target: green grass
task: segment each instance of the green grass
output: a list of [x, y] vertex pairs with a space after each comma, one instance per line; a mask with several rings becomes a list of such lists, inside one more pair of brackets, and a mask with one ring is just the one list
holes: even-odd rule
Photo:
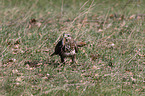
[[[0, 95], [11, 96], [29, 96], [33, 95], [42, 96], [89, 96], [87, 95], [96, 96], [96, 95], [103, 96], [127, 96], [131, 95], [136, 96], [140, 95], [141, 96], [145, 95], [145, 24], [144, 8], [145, 1], [141, 0], [101, 0], [103, 1], [97, 0], [57, 0], [57, 2], [52, 0], [1, 0], [0, 3], [0, 68]], [[66, 66], [58, 66], [61, 64], [59, 56], [50, 57], [50, 54], [54, 52], [54, 48], [59, 38], [64, 33], [70, 33], [76, 40], [88, 42], [86, 46], [79, 48], [79, 51], [77, 55], [77, 64], [72, 64], [68, 58], [65, 65]], [[40, 29], [36, 26], [29, 29], [29, 22], [33, 17], [41, 23]]]

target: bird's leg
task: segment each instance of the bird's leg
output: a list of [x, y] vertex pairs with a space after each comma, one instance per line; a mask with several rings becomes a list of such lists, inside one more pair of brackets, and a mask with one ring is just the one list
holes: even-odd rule
[[64, 58], [65, 57], [61, 56], [61, 63], [64, 63]]
[[71, 57], [72, 61], [72, 63], [76, 63], [76, 56], [75, 55]]
[[62, 67], [65, 63], [64, 61], [64, 57], [62, 56], [60, 56], [61, 60], [62, 65], [61, 63], [59, 66], [60, 67]]
[[61, 60], [61, 62], [59, 66], [57, 67], [61, 67], [65, 64], [64, 60], [64, 57], [62, 56], [60, 56]]

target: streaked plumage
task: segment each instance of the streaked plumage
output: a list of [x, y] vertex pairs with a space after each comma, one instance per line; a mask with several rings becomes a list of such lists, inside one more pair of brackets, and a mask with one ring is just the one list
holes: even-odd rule
[[58, 43], [55, 48], [55, 51], [51, 56], [55, 55], [59, 55], [61, 59], [61, 62], [64, 62], [64, 59], [68, 57], [70, 57], [72, 60], [72, 62], [75, 62], [76, 56], [77, 51], [78, 53], [78, 47], [76, 43], [73, 38], [72, 38], [70, 34], [64, 34], [63, 37]]

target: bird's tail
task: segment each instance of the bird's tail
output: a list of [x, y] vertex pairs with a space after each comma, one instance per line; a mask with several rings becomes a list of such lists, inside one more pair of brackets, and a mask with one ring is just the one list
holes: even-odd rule
[[55, 52], [50, 55], [51, 56], [56, 55]]

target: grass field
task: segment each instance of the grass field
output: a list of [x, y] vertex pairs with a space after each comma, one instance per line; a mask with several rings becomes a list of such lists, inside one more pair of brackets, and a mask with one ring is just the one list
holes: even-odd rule
[[[41, 96], [97, 96], [95, 95], [104, 96], [145, 96], [145, 11], [144, 9], [145, 1], [143, 0], [76, 0], [1, 0], [0, 3], [0, 96], [34, 96], [32, 95]], [[61, 64], [59, 56], [50, 57], [50, 54], [54, 52], [54, 48], [56, 44], [61, 37], [63, 33], [68, 33], [72, 34], [73, 38], [78, 41], [83, 41], [87, 43], [86, 46], [79, 48], [79, 51], [77, 55], [77, 64], [71, 64], [70, 59], [66, 59], [66, 62], [64, 66], [58, 66]], [[32, 25], [29, 23], [31, 19], [37, 19], [37, 24]]]

